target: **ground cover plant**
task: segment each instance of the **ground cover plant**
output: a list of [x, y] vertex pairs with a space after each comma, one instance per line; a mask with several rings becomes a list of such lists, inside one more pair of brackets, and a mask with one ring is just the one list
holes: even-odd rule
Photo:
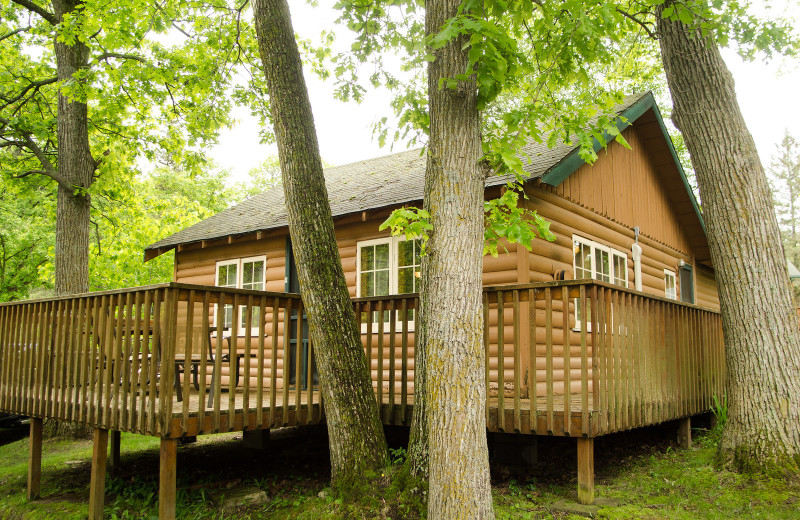
[[[267, 450], [254, 451], [242, 447], [241, 432], [201, 437], [198, 442], [178, 448], [178, 518], [185, 519], [391, 519], [424, 518], [424, 488], [399, 482], [407, 430], [386, 430], [394, 465], [374, 479], [380, 487], [338, 498], [328, 486], [330, 468], [326, 432], [318, 427], [285, 431], [272, 440]], [[595, 517], [613, 519], [686, 519], [749, 518], [789, 519], [800, 518], [800, 476], [790, 480], [738, 474], [713, 468], [719, 433], [696, 429], [694, 447], [687, 451], [678, 449], [674, 439], [675, 427], [668, 425], [600, 438], [596, 442], [597, 497], [614, 501], [617, 505], [600, 508]], [[42, 499], [28, 504], [25, 498], [28, 441], [25, 427], [0, 429], [0, 519], [77, 519], [86, 517], [91, 449], [91, 440], [45, 440], [43, 455]], [[559, 503], [575, 500], [575, 439], [539, 438], [537, 465], [521, 471], [492, 464], [493, 498], [497, 519], [576, 519], [581, 517], [558, 509]], [[122, 434], [122, 465], [108, 475], [105, 518], [116, 519], [157, 519], [158, 438]], [[220, 513], [213, 499], [228, 489], [254, 486], [267, 492], [266, 503]]]

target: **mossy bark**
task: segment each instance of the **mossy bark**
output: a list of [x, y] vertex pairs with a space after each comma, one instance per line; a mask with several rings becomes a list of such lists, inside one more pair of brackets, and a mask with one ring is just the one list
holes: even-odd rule
[[800, 448], [800, 336], [786, 268], [786, 262], [768, 185], [755, 145], [742, 116], [735, 95], [733, 78], [724, 63], [712, 36], [702, 35], [698, 29], [662, 17], [663, 8], [677, 3], [670, 0], [656, 9], [662, 57], [674, 105], [673, 120], [684, 136], [697, 176], [711, 254], [719, 290], [728, 374], [728, 417], [719, 448], [720, 461], [734, 469], [751, 470], [796, 469]]
[[292, 27], [288, 5], [285, 0], [255, 0], [253, 6], [259, 49], [267, 81], [273, 125], [278, 146], [290, 233], [297, 265], [301, 292], [309, 323], [310, 334], [314, 345], [328, 427], [333, 483], [338, 486], [363, 479], [366, 471], [383, 469], [387, 461], [386, 443], [358, 329], [344, 275], [336, 240], [311, 108], [304, 80], [301, 61]]
[[[494, 517], [489, 472], [485, 416], [485, 389], [482, 296], [482, 281], [484, 218], [483, 206], [486, 171], [482, 164], [481, 129], [474, 78], [458, 82], [456, 88], [439, 88], [440, 78], [454, 78], [468, 69], [468, 38], [461, 36], [433, 53], [436, 59], [428, 65], [428, 91], [431, 122], [425, 185], [425, 198], [433, 229], [427, 247], [428, 260], [424, 302], [427, 406], [429, 426], [429, 499], [428, 510], [430, 519], [485, 519]], [[448, 19], [457, 15], [460, 0], [427, 0], [426, 5], [426, 33], [436, 34]]]

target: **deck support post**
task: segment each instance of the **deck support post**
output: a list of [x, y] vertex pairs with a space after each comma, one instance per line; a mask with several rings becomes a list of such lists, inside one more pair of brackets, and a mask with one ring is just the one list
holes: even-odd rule
[[683, 449], [690, 449], [692, 445], [691, 434], [691, 417], [686, 417], [679, 419], [678, 436], [678, 442], [679, 446]]
[[582, 504], [592, 504], [594, 501], [594, 463], [593, 438], [577, 438], [578, 458], [578, 502]]
[[116, 469], [119, 468], [121, 460], [121, 431], [110, 431], [109, 448], [109, 464], [112, 469]]
[[28, 478], [27, 485], [27, 498], [30, 502], [40, 497], [41, 474], [42, 435], [43, 420], [40, 418], [31, 418], [30, 423], [29, 450]]
[[174, 520], [176, 516], [176, 473], [177, 451], [177, 439], [171, 438], [162, 438], [160, 446], [160, 464], [159, 487], [159, 520]]
[[102, 520], [103, 518], [105, 487], [106, 467], [108, 447], [108, 430], [95, 427], [93, 437], [93, 444], [89, 502], [89, 520]]
[[246, 448], [256, 450], [264, 450], [268, 448], [270, 440], [270, 429], [259, 429], [257, 430], [247, 430], [243, 431], [243, 443]]

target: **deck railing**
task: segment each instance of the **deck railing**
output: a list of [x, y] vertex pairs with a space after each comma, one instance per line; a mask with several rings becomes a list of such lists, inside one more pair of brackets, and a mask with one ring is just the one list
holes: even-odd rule
[[592, 436], [660, 422], [705, 412], [711, 409], [713, 396], [723, 394], [726, 374], [720, 314], [715, 311], [645, 294], [598, 281], [582, 280], [484, 288], [484, 303], [487, 395], [487, 423], [504, 431], [535, 431], [541, 433]]
[[[0, 410], [79, 423], [102, 428], [170, 437], [320, 422], [323, 412], [313, 352], [300, 295], [171, 283], [154, 286], [35, 301], [0, 304]], [[720, 317], [715, 311], [651, 296], [601, 282], [587, 280], [484, 288], [487, 403], [487, 426], [493, 430], [591, 436], [708, 411], [713, 396], [723, 393], [725, 373]], [[354, 299], [354, 307], [383, 422], [408, 425], [413, 404], [416, 294]]]

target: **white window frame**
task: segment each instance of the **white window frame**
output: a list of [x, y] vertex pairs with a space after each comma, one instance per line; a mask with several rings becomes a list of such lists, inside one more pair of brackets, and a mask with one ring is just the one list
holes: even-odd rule
[[[664, 268], [664, 272], [665, 294], [665, 298], [678, 301], [677, 279], [676, 272], [673, 270]], [[671, 276], [673, 284], [671, 295], [667, 282]]]
[[[589, 246], [591, 250], [590, 258], [592, 279], [598, 280], [595, 250], [600, 250], [609, 254], [609, 275], [610, 283], [625, 288], [629, 288], [628, 268], [628, 256], [627, 252], [616, 249], [584, 237], [573, 234], [572, 238], [573, 244], [573, 277], [577, 270], [577, 265], [575, 261], [575, 249], [576, 243], [580, 243]], [[624, 277], [625, 285], [620, 285], [615, 283], [616, 277], [614, 262], [614, 256], [624, 257], [625, 262]]]
[[[243, 286], [243, 270], [244, 264], [263, 261], [263, 278], [264, 290], [266, 286], [266, 281], [267, 259], [266, 255], [246, 257], [216, 261], [214, 286], [241, 289]], [[237, 270], [236, 283], [235, 287], [218, 285], [220, 266], [237, 265]], [[247, 334], [247, 327], [238, 323], [236, 326], [236, 336], [242, 336]], [[217, 314], [219, 305], [215, 303], [214, 310], [213, 323], [217, 323]], [[257, 333], [258, 327], [250, 327], [250, 334]], [[245, 306], [240, 304], [239, 318], [243, 317], [242, 310]], [[211, 335], [216, 337], [216, 331]]]
[[[578, 244], [582, 244], [590, 248], [590, 253], [591, 279], [601, 281], [598, 276], [597, 271], [596, 251], [599, 250], [607, 253], [609, 257], [609, 281], [606, 283], [625, 288], [629, 288], [628, 267], [628, 257], [627, 252], [616, 249], [579, 235], [572, 234], [573, 249], [572, 253], [573, 261], [573, 278], [578, 269], [575, 259], [576, 254], [575, 248]], [[617, 279], [614, 261], [614, 256], [624, 258], [625, 269], [623, 269], [624, 275], [624, 285], [616, 284]], [[576, 299], [574, 304], [576, 317], [575, 330], [581, 330], [582, 326], [582, 320], [578, 319], [578, 311], [579, 301]], [[591, 332], [591, 322], [587, 328], [587, 332]]]
[[[357, 242], [356, 275], [356, 297], [361, 297], [361, 252], [362, 248], [381, 244], [389, 244], [389, 292], [388, 296], [398, 295], [399, 262], [398, 260], [399, 252], [398, 243], [410, 240], [403, 235], [399, 236], [392, 236], [366, 240]], [[366, 335], [367, 327], [366, 323], [361, 323], [361, 333]], [[409, 321], [408, 326], [408, 331], [414, 331], [414, 321]], [[396, 319], [396, 326], [398, 331], [402, 324], [402, 320]], [[373, 333], [377, 331], [377, 321], [373, 321]], [[386, 324], [384, 332], [388, 332]], [[419, 240], [412, 238], [411, 240]]]

